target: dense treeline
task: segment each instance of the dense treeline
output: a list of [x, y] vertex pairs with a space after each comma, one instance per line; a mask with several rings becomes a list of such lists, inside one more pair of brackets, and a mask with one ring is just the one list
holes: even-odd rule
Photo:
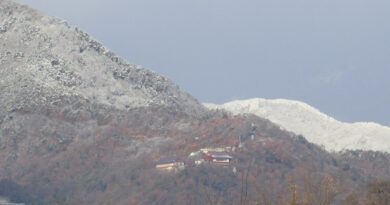
[[[3, 136], [0, 140], [2, 146], [0, 164], [3, 168], [2, 179], [10, 180], [23, 189], [16, 189], [11, 193], [2, 194], [8, 196], [14, 194], [29, 197], [17, 199], [28, 204], [35, 204], [34, 199], [40, 199], [42, 204], [230, 204], [289, 204], [293, 198], [296, 204], [308, 203], [313, 204], [321, 202], [335, 204], [355, 200], [362, 204], [366, 203], [370, 200], [384, 200], [381, 194], [376, 196], [368, 184], [389, 177], [389, 154], [374, 152], [348, 151], [341, 153], [330, 153], [318, 146], [307, 142], [303, 136], [298, 136], [280, 129], [269, 121], [250, 115], [233, 117], [221, 111], [211, 112], [201, 116], [193, 117], [174, 109], [164, 108], [145, 108], [133, 109], [127, 112], [110, 110], [97, 114], [89, 113], [88, 108], [78, 112], [60, 108], [46, 110], [41, 114], [17, 111], [8, 120], [3, 122]], [[231, 166], [224, 168], [207, 164], [195, 166], [192, 158], [186, 158], [190, 153], [205, 147], [227, 147], [235, 147], [230, 153], [234, 158]], [[180, 173], [161, 173], [155, 169], [155, 161], [165, 157], [177, 157], [187, 162], [187, 167]]]

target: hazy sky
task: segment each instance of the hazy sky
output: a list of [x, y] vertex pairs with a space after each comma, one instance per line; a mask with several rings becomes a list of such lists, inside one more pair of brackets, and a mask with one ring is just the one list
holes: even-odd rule
[[50, 14], [66, 19], [70, 25], [77, 26], [89, 33], [119, 55], [131, 62], [142, 65], [171, 79], [181, 87], [203, 102], [221, 103], [233, 100], [258, 97], [267, 98], [283, 98], [304, 101], [339, 120], [348, 121], [373, 121], [390, 126], [390, 110], [388, 105], [390, 96], [390, 0], [221, 0], [60, 0], [16, 0]]

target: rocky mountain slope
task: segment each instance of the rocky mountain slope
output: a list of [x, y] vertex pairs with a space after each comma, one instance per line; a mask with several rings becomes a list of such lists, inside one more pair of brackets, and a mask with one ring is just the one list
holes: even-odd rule
[[390, 128], [374, 123], [367, 122], [347, 123], [338, 121], [333, 118], [328, 116], [305, 103], [297, 101], [280, 99], [272, 100], [258, 98], [249, 100], [233, 101], [221, 105], [209, 104], [204, 104], [208, 107], [214, 109], [225, 109], [235, 114], [250, 113], [269, 120], [279, 125], [284, 129], [302, 135], [311, 142], [319, 145], [323, 145], [328, 151], [339, 151], [347, 149], [357, 149], [390, 152]]
[[114, 107], [117, 109], [126, 110], [137, 107], [150, 106], [160, 106], [173, 107], [184, 110], [189, 113], [196, 113], [203, 109], [196, 99], [181, 90], [169, 80], [151, 71], [127, 62], [116, 55], [86, 33], [75, 27], [69, 27], [65, 21], [7, 0], [1, 0], [0, 5], [0, 102], [2, 114], [14, 110], [27, 109], [36, 110], [36, 106], [43, 106], [52, 107], [64, 99], [77, 98], [92, 101], [97, 104]]
[[[363, 186], [374, 179], [390, 177], [390, 155], [376, 152], [345, 152], [341, 154], [330, 153], [309, 142], [303, 137], [281, 129], [270, 121], [253, 115], [233, 116], [224, 111], [210, 111], [164, 77], [124, 61], [79, 29], [68, 27], [65, 22], [8, 0], [0, 0], [0, 195], [16, 203], [37, 204], [237, 204], [243, 200], [243, 179], [246, 174], [248, 191], [245, 200], [264, 201], [263, 196], [285, 201], [269, 204], [287, 204], [290, 195], [289, 184], [296, 181], [298, 193], [305, 193], [306, 182], [321, 188], [327, 188], [347, 194], [352, 190], [360, 194], [364, 192]], [[229, 153], [234, 159], [229, 167], [220, 167], [205, 163], [197, 167], [189, 154], [209, 147], [220, 148], [231, 147]], [[176, 157], [185, 162], [186, 168], [179, 173], [168, 173], [156, 171], [155, 162], [165, 157]], [[318, 191], [307, 195], [325, 196]], [[337, 183], [342, 180], [343, 187]]]

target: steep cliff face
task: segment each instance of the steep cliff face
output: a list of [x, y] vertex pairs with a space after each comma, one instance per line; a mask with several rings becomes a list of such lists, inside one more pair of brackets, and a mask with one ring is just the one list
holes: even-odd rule
[[18, 110], [33, 111], [38, 110], [43, 107], [52, 107], [65, 99], [74, 98], [87, 100], [97, 104], [112, 107], [121, 110], [128, 110], [135, 107], [158, 106], [173, 107], [191, 114], [200, 113], [204, 109], [193, 97], [182, 91], [168, 79], [142, 67], [126, 62], [84, 32], [77, 28], [68, 26], [64, 20], [49, 16], [25, 6], [17, 4], [7, 0], [1, 0], [0, 5], [0, 103], [2, 113]]

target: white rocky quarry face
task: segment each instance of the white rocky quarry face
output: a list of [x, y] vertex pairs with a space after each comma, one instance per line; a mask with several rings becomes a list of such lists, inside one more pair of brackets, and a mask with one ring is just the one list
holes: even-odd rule
[[304, 136], [309, 141], [316, 144], [324, 146], [327, 151], [340, 151], [348, 149], [357, 149], [390, 152], [390, 128], [374, 123], [369, 122], [347, 123], [338, 121], [303, 102], [281, 99], [277, 99], [273, 100], [257, 98], [253, 99], [229, 102], [221, 105], [211, 104], [203, 104], [210, 109], [224, 109], [231, 112], [236, 115], [239, 114], [254, 114], [258, 116], [269, 120], [279, 125], [284, 129]]
[[7, 0], [0, 0], [0, 99], [0, 104], [6, 106], [6, 110], [17, 109], [24, 106], [24, 104], [35, 100], [37, 95], [41, 96], [38, 103], [51, 102], [65, 96], [79, 96], [97, 103], [115, 107], [120, 110], [152, 105], [173, 106], [181, 105], [184, 109], [198, 109], [202, 107], [194, 98], [182, 91], [169, 80], [151, 71], [127, 62], [123, 60], [87, 34], [76, 27], [69, 27], [65, 21]]

